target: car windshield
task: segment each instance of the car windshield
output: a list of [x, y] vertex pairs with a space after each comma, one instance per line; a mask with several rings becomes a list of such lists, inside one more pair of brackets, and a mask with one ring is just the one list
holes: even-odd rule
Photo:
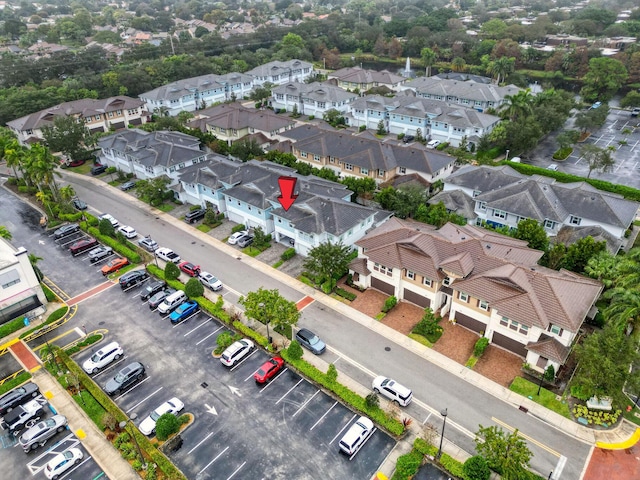
[[67, 451], [63, 453], [65, 459], [70, 460], [73, 458], [73, 453], [71, 451]]
[[154, 421], [157, 421], [158, 419], [161, 415], [158, 411], [157, 409], [150, 414], [150, 418]]
[[310, 345], [314, 345], [318, 344], [320, 340], [318, 336], [314, 334], [313, 334], [309, 337], [309, 341], [308, 339]]
[[122, 383], [125, 379], [126, 378], [122, 373], [118, 373], [114, 378], [115, 382], [120, 383]]
[[99, 361], [100, 359], [100, 355], [97, 353], [90, 357], [90, 359], [93, 363], [94, 361], [94, 363]]
[[264, 376], [266, 374], [266, 370], [263, 366], [263, 368], [261, 368], [257, 371], [257, 375], [260, 376]]
[[52, 418], [45, 420], [44, 423], [46, 426], [47, 427], [51, 427], [55, 426], [56, 421]]

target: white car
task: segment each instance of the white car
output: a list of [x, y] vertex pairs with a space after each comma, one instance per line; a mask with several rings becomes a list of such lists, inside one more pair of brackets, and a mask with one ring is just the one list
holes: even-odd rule
[[381, 394], [401, 406], [407, 406], [412, 400], [412, 391], [406, 387], [389, 378], [382, 376], [377, 376], [372, 383], [372, 388], [376, 394]]
[[139, 429], [143, 434], [149, 436], [155, 433], [156, 422], [163, 414], [170, 413], [175, 415], [184, 409], [184, 404], [178, 398], [174, 397], [157, 408], [147, 417], [140, 423]]
[[123, 350], [117, 342], [111, 342], [100, 349], [83, 363], [82, 367], [85, 372], [89, 374], [94, 374], [109, 364], [120, 359], [124, 354]]
[[227, 243], [233, 245], [235, 245], [240, 238], [246, 235], [248, 235], [248, 231], [247, 230], [243, 230], [235, 233], [231, 235], [228, 239]]
[[61, 475], [74, 466], [79, 464], [83, 457], [83, 452], [77, 448], [69, 448], [69, 449], [61, 453], [56, 454], [47, 464], [44, 470], [45, 476], [49, 479], [58, 479]]
[[131, 239], [135, 238], [138, 236], [137, 232], [133, 227], [124, 225], [118, 228], [118, 232], [122, 233], [126, 238]]
[[434, 149], [441, 143], [439, 140], [432, 140], [427, 143], [427, 148]]
[[238, 341], [237, 341], [231, 345], [225, 350], [220, 358], [221, 363], [226, 366], [231, 367], [233, 366], [254, 350], [255, 346], [251, 340], [247, 339], [243, 339]]
[[111, 215], [107, 213], [103, 214], [98, 217], [100, 221], [101, 220], [106, 219], [110, 221], [110, 222], [113, 226], [115, 228], [119, 226], [119, 223], [117, 219], [116, 219]]
[[156, 256], [162, 260], [173, 263], [177, 264], [181, 262], [181, 256], [169, 248], [163, 247], [159, 248], [155, 251]]
[[364, 444], [366, 440], [370, 437], [374, 430], [374, 424], [368, 417], [361, 416], [349, 429], [342, 438], [339, 443], [340, 450], [348, 455], [355, 455]]
[[221, 281], [215, 276], [208, 272], [201, 272], [198, 276], [198, 278], [202, 284], [213, 291], [217, 291], [222, 289], [223, 285]]

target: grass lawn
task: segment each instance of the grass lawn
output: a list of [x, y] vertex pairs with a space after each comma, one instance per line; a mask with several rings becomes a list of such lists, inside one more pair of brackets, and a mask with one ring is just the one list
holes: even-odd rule
[[429, 348], [433, 348], [433, 344], [423, 336], [418, 334], [410, 333], [408, 337]]
[[640, 415], [640, 408], [636, 407], [634, 407], [632, 411], [628, 412], [625, 410], [623, 410], [623, 416], [628, 420], [638, 426], [640, 426], [640, 418], [635, 415], [636, 414]]
[[543, 388], [539, 390], [541, 395], [537, 395], [538, 388], [538, 384], [529, 381], [521, 377], [516, 377], [510, 387], [510, 390], [520, 394], [531, 399], [535, 402], [565, 417], [570, 419], [571, 417], [568, 405], [556, 399], [556, 395], [552, 392]]
[[71, 167], [67, 168], [67, 170], [80, 174], [89, 174], [93, 166], [93, 162], [91, 161], [86, 161], [83, 165], [76, 167]]
[[166, 204], [163, 204], [157, 207], [158, 209], [166, 213], [167, 213], [175, 209], [176, 207], [174, 204], [170, 203]]
[[72, 397], [82, 408], [99, 428], [103, 429], [104, 427], [102, 420], [106, 411], [91, 394], [85, 391], [81, 391]]
[[202, 224], [197, 227], [196, 228], [204, 233], [207, 233], [213, 228], [208, 225], [204, 224]]
[[248, 246], [242, 250], [243, 252], [244, 253], [252, 257], [255, 257], [261, 253], [262, 253], [262, 251], [252, 246]]

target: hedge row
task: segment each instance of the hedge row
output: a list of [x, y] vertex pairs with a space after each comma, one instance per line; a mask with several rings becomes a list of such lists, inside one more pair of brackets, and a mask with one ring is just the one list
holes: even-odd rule
[[[407, 454], [400, 456], [397, 461], [396, 468], [391, 480], [407, 480], [413, 477], [418, 471], [422, 463], [424, 456], [436, 457], [438, 449], [421, 438], [417, 438], [414, 442], [412, 451]], [[456, 460], [444, 452], [440, 459], [440, 465], [453, 475], [459, 478], [465, 478], [464, 472], [463, 463]]]
[[115, 239], [101, 234], [98, 228], [92, 227], [88, 227], [87, 232], [92, 236], [101, 242], [110, 247], [116, 252], [121, 255], [125, 257], [132, 263], [141, 263], [142, 261], [140, 254], [124, 245]]
[[0, 387], [0, 396], [7, 392], [11, 390], [32, 378], [31, 375], [28, 371], [24, 371], [11, 380], [4, 382]]
[[24, 317], [20, 317], [15, 319], [0, 326], [0, 339], [5, 337], [19, 330], [24, 327]]

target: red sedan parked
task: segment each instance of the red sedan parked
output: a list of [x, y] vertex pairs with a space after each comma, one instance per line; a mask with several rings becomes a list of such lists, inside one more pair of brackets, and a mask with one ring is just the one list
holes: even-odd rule
[[183, 262], [179, 264], [179, 269], [183, 272], [192, 277], [196, 277], [200, 272], [201, 270], [199, 265], [195, 265], [189, 262]]
[[273, 378], [284, 366], [284, 360], [280, 357], [274, 357], [269, 360], [263, 364], [260, 368], [254, 375], [254, 380], [258, 383], [262, 384], [267, 382]]

